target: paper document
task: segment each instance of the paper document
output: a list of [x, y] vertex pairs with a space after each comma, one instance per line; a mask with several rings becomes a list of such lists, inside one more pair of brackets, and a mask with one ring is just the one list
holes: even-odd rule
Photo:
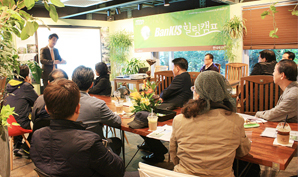
[[245, 120], [249, 120], [250, 122], [263, 123], [267, 122], [267, 120], [253, 116], [245, 114], [237, 113], [238, 115], [242, 116]]
[[[276, 128], [274, 128], [266, 127], [264, 131], [262, 132], [261, 136], [269, 137], [274, 138], [278, 137], [277, 136], [277, 133]], [[298, 131], [291, 131], [290, 134], [290, 139], [296, 141], [298, 141]]]
[[160, 140], [166, 141], [170, 141], [171, 136], [172, 132], [172, 126], [166, 125], [162, 126], [158, 126], [157, 128], [158, 129], [147, 135], [147, 137], [148, 137]]

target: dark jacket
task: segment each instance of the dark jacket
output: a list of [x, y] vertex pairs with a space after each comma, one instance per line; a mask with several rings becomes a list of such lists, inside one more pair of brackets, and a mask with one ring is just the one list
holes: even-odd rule
[[111, 83], [109, 79], [109, 75], [103, 75], [105, 76], [100, 76], [95, 79], [97, 80], [94, 80], [94, 84], [93, 86], [89, 91], [90, 94], [104, 95], [108, 95], [109, 97], [111, 94]]
[[79, 122], [76, 122], [68, 120], [51, 120], [50, 127], [45, 127], [35, 131], [31, 141], [30, 156], [36, 167], [51, 176], [58, 177], [56, 176], [87, 177], [124, 177], [124, 165], [122, 159], [112, 152], [105, 148], [100, 137], [96, 134], [90, 131], [85, 130], [84, 125]]
[[21, 126], [21, 127], [26, 129], [30, 129], [30, 122], [29, 117], [28, 117], [32, 110], [31, 108], [38, 97], [37, 93], [35, 92], [34, 88], [30, 83], [26, 82], [21, 79], [13, 79], [8, 82], [8, 83], [6, 87], [7, 92], [10, 94], [5, 100], [5, 105], [10, 105], [11, 107], [15, 107], [15, 112], [19, 115], [14, 115], [14, 116], [16, 120]]
[[[53, 69], [53, 67], [54, 61], [52, 60], [50, 50], [48, 46], [41, 48], [40, 55], [40, 61], [42, 65], [43, 72], [42, 77], [44, 85], [45, 88], [46, 86], [48, 81], [48, 77], [51, 72]], [[54, 48], [54, 54], [55, 60], [59, 60], [60, 61], [62, 60], [59, 53], [58, 49]], [[55, 67], [57, 68], [57, 64]]]
[[255, 64], [252, 71], [250, 75], [273, 75], [274, 69], [277, 62], [275, 61], [271, 61], [273, 62], [262, 62]]
[[188, 100], [192, 98], [193, 95], [190, 89], [190, 88], [192, 85], [190, 76], [188, 72], [185, 72], [181, 74], [176, 76], [173, 80], [169, 87], [163, 90], [160, 96], [163, 100], [163, 104], [168, 103], [173, 103], [174, 107], [182, 107]]
[[206, 69], [205, 67], [206, 65], [203, 66], [200, 70], [200, 72], [208, 71], [212, 70], [210, 71], [214, 71], [219, 72], [219, 70], [217, 66], [213, 63], [212, 64], [212, 65]]

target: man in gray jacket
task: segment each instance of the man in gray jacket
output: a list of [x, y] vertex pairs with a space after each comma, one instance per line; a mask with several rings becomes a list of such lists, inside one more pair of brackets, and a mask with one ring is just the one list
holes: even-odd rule
[[291, 60], [284, 59], [277, 63], [274, 70], [273, 77], [274, 83], [278, 85], [283, 90], [283, 94], [280, 97], [275, 107], [269, 110], [265, 111], [258, 111], [255, 116], [258, 117], [265, 119], [269, 121], [284, 121], [287, 115], [288, 117], [287, 123], [288, 122], [297, 122], [298, 106], [298, 94], [297, 71], [297, 66], [295, 62]]
[[[88, 125], [87, 129], [98, 134], [102, 138], [104, 138], [103, 131], [103, 124], [113, 127], [117, 128], [121, 128], [121, 118], [110, 110], [104, 101], [94, 97], [91, 97], [88, 93], [89, 89], [93, 86], [94, 74], [91, 68], [88, 68], [84, 66], [78, 66], [74, 71], [72, 76], [72, 80], [76, 83], [80, 90], [80, 105], [81, 103], [80, 113], [77, 121], [82, 121], [83, 123]], [[119, 155], [121, 150], [121, 140], [118, 138], [108, 138], [109, 145], [115, 153]]]

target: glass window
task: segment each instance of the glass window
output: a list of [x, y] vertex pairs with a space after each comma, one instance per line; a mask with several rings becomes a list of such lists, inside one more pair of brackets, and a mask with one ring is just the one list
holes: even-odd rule
[[164, 66], [168, 66], [168, 68], [170, 68], [169, 64], [170, 62], [168, 61], [172, 60], [170, 58], [170, 52], [159, 52], [160, 65]]
[[[250, 74], [255, 64], [258, 63], [259, 52], [260, 52], [265, 49], [261, 49], [259, 50], [249, 50], [249, 74]], [[298, 64], [298, 49], [273, 49], [271, 50], [275, 52], [277, 62], [281, 60], [282, 58], [282, 54], [283, 56], [284, 52], [289, 51], [294, 53], [296, 57], [295, 57], [294, 61]]]

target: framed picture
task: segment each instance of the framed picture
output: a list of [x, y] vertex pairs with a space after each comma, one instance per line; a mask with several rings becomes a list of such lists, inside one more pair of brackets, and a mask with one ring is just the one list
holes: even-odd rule
[[26, 53], [26, 48], [24, 47], [19, 47], [17, 51], [18, 51], [18, 54], [26, 54], [27, 52]]
[[37, 52], [38, 49], [36, 44], [27, 44], [27, 52], [30, 53], [37, 53], [38, 51]]

